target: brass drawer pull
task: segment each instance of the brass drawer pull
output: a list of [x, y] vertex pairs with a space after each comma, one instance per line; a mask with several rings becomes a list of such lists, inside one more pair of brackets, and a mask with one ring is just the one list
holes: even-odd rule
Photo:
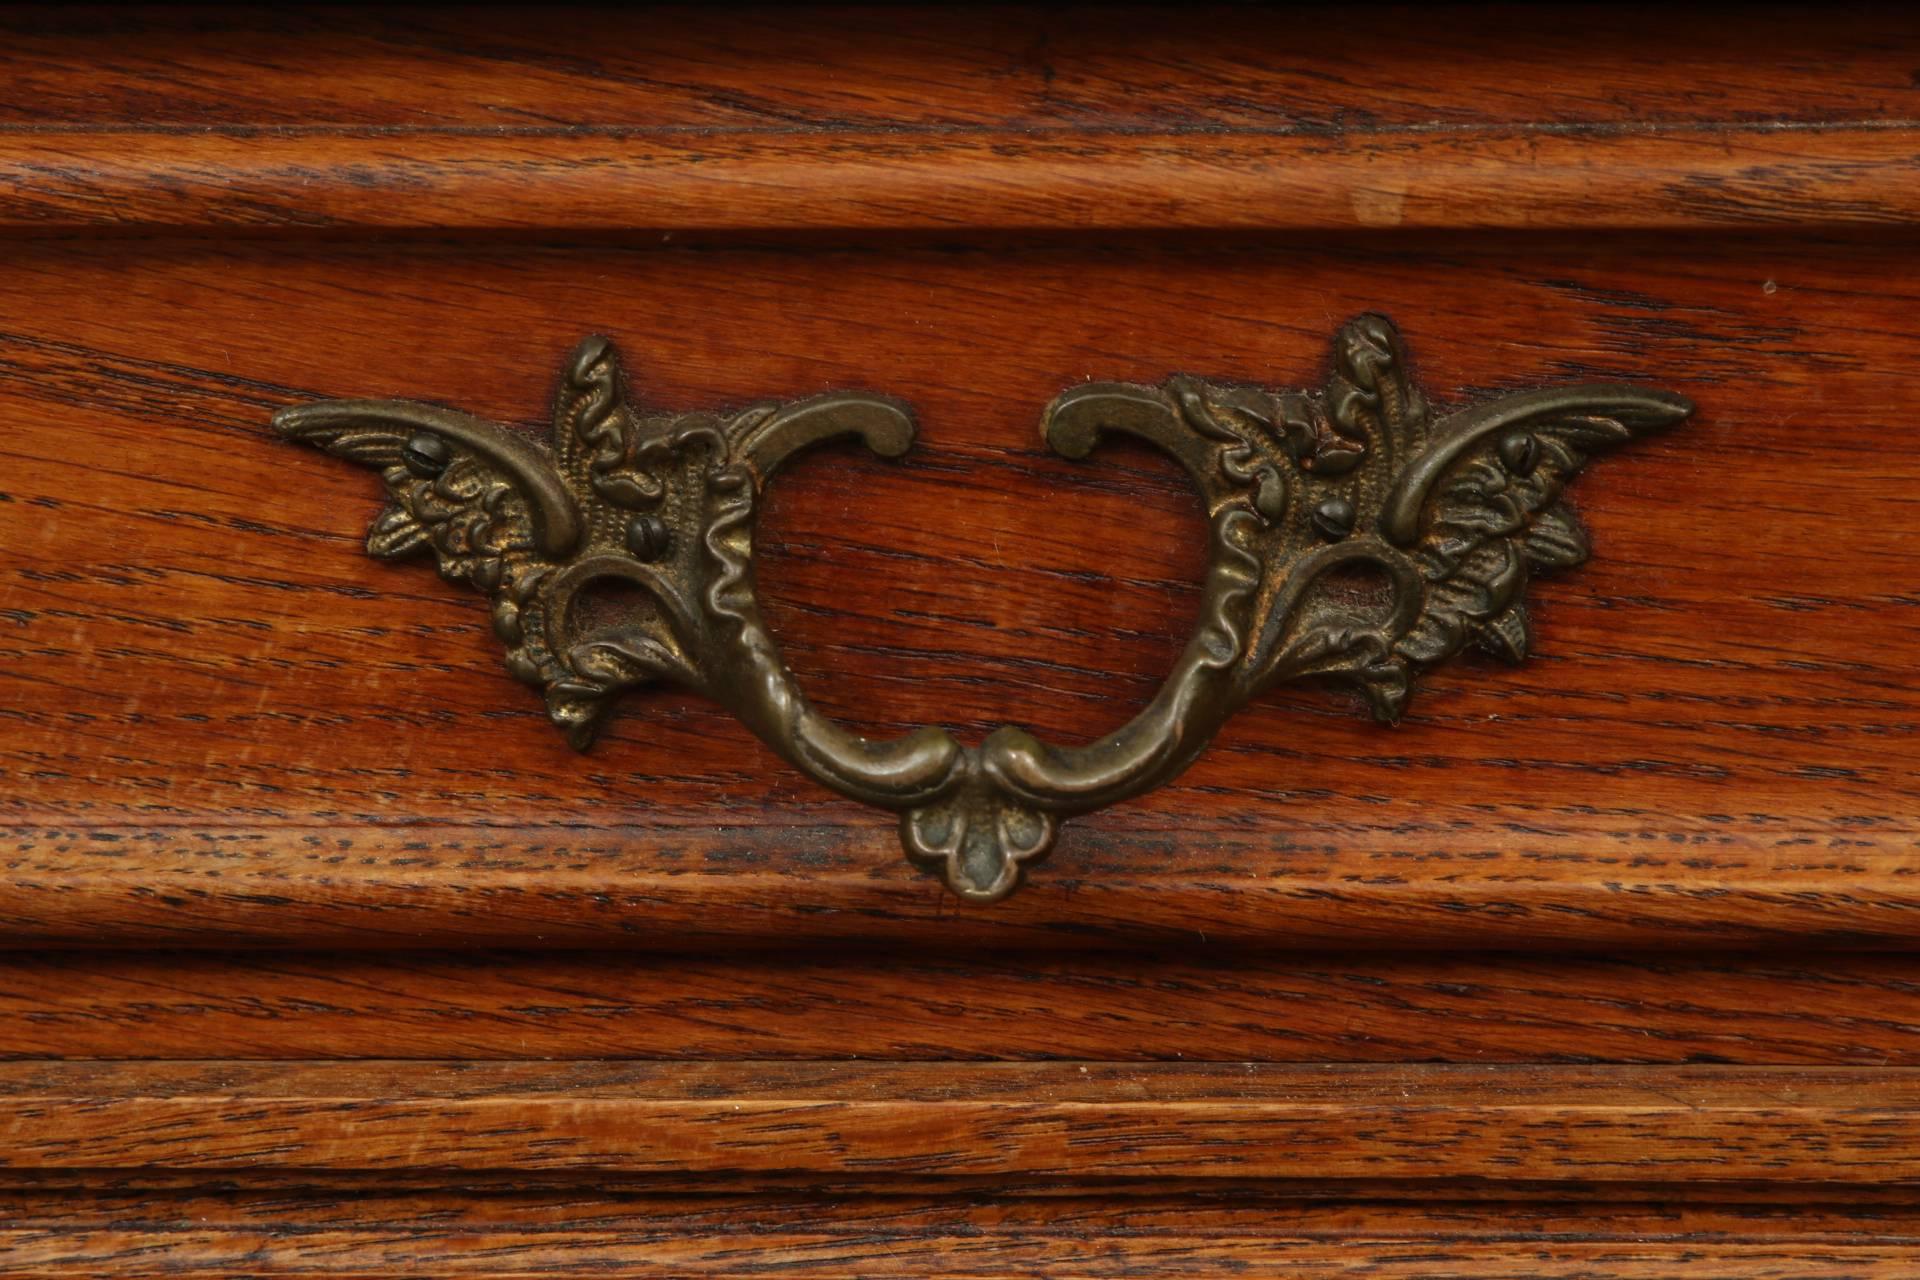
[[[449, 410], [403, 401], [329, 401], [283, 410], [273, 420], [279, 433], [380, 470], [391, 501], [371, 526], [366, 549], [383, 558], [431, 549], [443, 574], [488, 594], [511, 674], [544, 690], [550, 718], [584, 751], [619, 690], [666, 678], [715, 698], [799, 770], [843, 795], [898, 813], [905, 852], [967, 900], [1004, 898], [1053, 846], [1059, 820], [1138, 796], [1183, 772], [1232, 713], [1272, 684], [1311, 676], [1354, 683], [1383, 722], [1397, 719], [1415, 673], [1475, 643], [1517, 662], [1530, 647], [1524, 594], [1531, 572], [1581, 564], [1588, 539], [1559, 494], [1592, 454], [1687, 417], [1687, 400], [1638, 385], [1584, 384], [1501, 396], [1435, 421], [1409, 378], [1398, 332], [1385, 317], [1364, 314], [1340, 329], [1325, 390], [1273, 392], [1177, 375], [1158, 387], [1091, 383], [1058, 396], [1042, 419], [1048, 445], [1069, 458], [1087, 457], [1103, 431], [1135, 434], [1176, 458], [1199, 488], [1211, 520], [1210, 557], [1198, 629], [1152, 703], [1124, 728], [1083, 747], [1057, 747], [1005, 726], [971, 749], [934, 726], [885, 742], [858, 737], [812, 710], [785, 667], [753, 594], [753, 532], [759, 496], [779, 465], [802, 447], [853, 434], [882, 456], [903, 454], [915, 431], [908, 408], [888, 398], [837, 394], [731, 412], [649, 416], [628, 405], [612, 345], [588, 338], [569, 362], [548, 448], [504, 427]], [[611, 579], [637, 586], [647, 602], [614, 619], [584, 616], [572, 607], [584, 587]], [[1385, 585], [1372, 601], [1351, 590], [1354, 569]]]

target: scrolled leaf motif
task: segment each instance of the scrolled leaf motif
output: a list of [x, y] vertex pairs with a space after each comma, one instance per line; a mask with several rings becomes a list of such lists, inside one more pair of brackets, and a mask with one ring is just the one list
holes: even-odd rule
[[[1237, 708], [1278, 682], [1312, 677], [1344, 680], [1362, 691], [1378, 719], [1398, 718], [1417, 672], [1474, 645], [1516, 662], [1533, 646], [1524, 593], [1534, 574], [1583, 562], [1588, 540], [1561, 493], [1592, 455], [1687, 417], [1690, 404], [1662, 390], [1597, 383], [1503, 396], [1437, 420], [1410, 375], [1399, 331], [1371, 313], [1342, 327], [1322, 389], [1273, 391], [1176, 375], [1159, 387], [1092, 383], [1061, 394], [1043, 417], [1045, 440], [1064, 457], [1085, 458], [1105, 432], [1131, 433], [1168, 453], [1186, 469], [1211, 516], [1209, 565], [1196, 632], [1152, 703], [1127, 725], [1092, 744], [1061, 748], [1005, 727], [971, 749], [933, 726], [885, 742], [861, 738], [818, 714], [795, 685], [757, 608], [750, 567], [759, 494], [787, 456], [821, 441], [851, 434], [885, 457], [904, 453], [914, 432], [906, 406], [885, 397], [835, 394], [717, 414], [646, 415], [630, 405], [611, 343], [590, 337], [567, 363], [547, 445], [452, 410], [402, 401], [328, 401], [281, 411], [278, 432], [379, 471], [390, 501], [369, 529], [367, 551], [384, 559], [431, 552], [443, 575], [487, 593], [510, 673], [544, 691], [550, 717], [577, 749], [587, 749], [620, 691], [664, 679], [714, 697], [793, 765], [841, 794], [898, 813], [905, 852], [970, 901], [1004, 898], [1052, 848], [1061, 820], [1136, 796], [1179, 775]], [[582, 604], [609, 581], [629, 588], [613, 616]], [[1374, 584], [1371, 594], [1352, 590], [1356, 573]]]

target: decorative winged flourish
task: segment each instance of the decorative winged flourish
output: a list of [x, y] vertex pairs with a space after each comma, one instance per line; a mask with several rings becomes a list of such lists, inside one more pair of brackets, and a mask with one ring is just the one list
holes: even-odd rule
[[668, 679], [719, 700], [788, 761], [841, 794], [898, 812], [906, 852], [964, 898], [988, 902], [1007, 895], [1053, 846], [1059, 820], [1143, 793], [1183, 772], [1232, 713], [1272, 684], [1311, 677], [1346, 681], [1361, 691], [1379, 720], [1398, 719], [1416, 673], [1473, 645], [1518, 662], [1532, 646], [1524, 593], [1533, 573], [1584, 562], [1588, 540], [1561, 493], [1593, 454], [1686, 418], [1690, 403], [1667, 392], [1622, 384], [1587, 384], [1507, 395], [1437, 419], [1410, 377], [1399, 333], [1385, 317], [1367, 314], [1341, 328], [1324, 391], [1273, 391], [1176, 376], [1158, 387], [1089, 383], [1057, 397], [1043, 419], [1046, 441], [1063, 456], [1086, 457], [1105, 431], [1138, 435], [1178, 459], [1201, 492], [1212, 520], [1211, 555], [1199, 627], [1155, 701], [1129, 724], [1093, 744], [1061, 749], [1006, 727], [971, 749], [931, 726], [884, 743], [853, 735], [811, 709], [786, 670], [752, 593], [752, 531], [760, 492], [784, 459], [815, 442], [855, 434], [882, 456], [903, 454], [914, 436], [908, 409], [889, 398], [838, 394], [720, 414], [645, 415], [628, 404], [611, 344], [588, 338], [569, 361], [545, 448], [510, 429], [443, 408], [402, 401], [329, 401], [283, 410], [273, 421], [280, 434], [380, 470], [390, 501], [369, 529], [367, 552], [382, 559], [431, 552], [443, 576], [486, 593], [510, 673], [543, 691], [551, 719], [584, 751], [622, 689]]

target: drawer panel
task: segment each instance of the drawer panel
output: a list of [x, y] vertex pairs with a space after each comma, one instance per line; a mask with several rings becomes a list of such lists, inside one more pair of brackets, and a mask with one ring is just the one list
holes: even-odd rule
[[[100, 241], [19, 245], [0, 263], [8, 450], [5, 601], [13, 694], [7, 740], [11, 938], [182, 942], [200, 936], [339, 944], [556, 941], [666, 945], [718, 936], [994, 937], [1073, 942], [1090, 927], [1126, 935], [1448, 944], [1907, 938], [1915, 791], [1911, 498], [1920, 466], [1901, 433], [1920, 365], [1903, 241], [1653, 239], [1621, 234], [1588, 239], [1435, 237], [1351, 242], [669, 247]], [[596, 330], [618, 339], [643, 402], [676, 411], [839, 389], [878, 389], [911, 401], [923, 424], [917, 449], [898, 463], [833, 448], [808, 456], [773, 488], [756, 562], [769, 617], [803, 686], [825, 711], [877, 735], [933, 722], [973, 739], [1007, 721], [1071, 742], [1112, 730], [1146, 702], [1192, 628], [1206, 541], [1198, 501], [1172, 465], [1138, 448], [1068, 463], [1041, 448], [1038, 412], [1086, 377], [1156, 382], [1175, 371], [1281, 387], [1319, 382], [1333, 326], [1367, 308], [1395, 317], [1435, 400], [1579, 379], [1651, 380], [1697, 402], [1691, 422], [1594, 465], [1572, 490], [1596, 549], [1588, 564], [1532, 587], [1536, 657], [1518, 669], [1471, 657], [1432, 673], [1397, 728], [1371, 723], [1350, 694], [1304, 687], [1264, 696], [1174, 785], [1072, 824], [1021, 900], [961, 914], [902, 860], [888, 820], [804, 781], [715, 706], [674, 690], [632, 694], [594, 751], [576, 755], [546, 723], [539, 697], [507, 677], [480, 596], [359, 551], [380, 490], [368, 473], [273, 438], [272, 410], [326, 395], [419, 397], [535, 429], [571, 343]]]
[[[1916, 554], [1920, 45], [1897, 9], [1412, 8], [65, 8], [0, 8], [0, 1270], [8, 1275], [852, 1275], [1913, 1276], [1920, 1229]], [[732, 697], [784, 759], [717, 702], [664, 687], [628, 694], [592, 751], [574, 752], [504, 658], [526, 616], [366, 545], [409, 538], [369, 469], [289, 441], [341, 397], [425, 401], [403, 438], [324, 444], [444, 484], [461, 451], [536, 460], [561, 385], [599, 395], [586, 335], [616, 343], [640, 407], [685, 415], [834, 393], [910, 404], [919, 437], [899, 459], [822, 444], [757, 495], [753, 580], [792, 677], [825, 715], [875, 738], [936, 724], [974, 745], [1006, 724], [1080, 744], [1127, 724], [1179, 669], [1204, 714], [1166, 716], [1136, 775], [1166, 785], [1102, 806], [1039, 795], [1072, 769], [1006, 735], [918, 799], [920, 855], [968, 822], [1009, 848], [1072, 809], [1052, 856], [1006, 901], [968, 903], [907, 861], [874, 755]], [[1540, 500], [1571, 455], [1680, 413], [1589, 468], [1568, 489], [1592, 555], [1557, 515], [1533, 550], [1525, 628], [1500, 591], [1452, 608], [1527, 661], [1466, 653], [1425, 674], [1392, 727], [1349, 688], [1289, 682], [1218, 722], [1284, 642], [1385, 603], [1380, 581], [1350, 573], [1289, 633], [1280, 571], [1249, 586], [1233, 540], [1293, 569], [1364, 547], [1390, 583], [1431, 604], [1441, 531]], [[1341, 509], [1320, 486], [1384, 375], [1395, 323], [1415, 382], [1443, 413], [1579, 383], [1620, 425], [1509, 417], [1472, 443], [1483, 490], [1421, 528], [1383, 521], [1396, 466], [1450, 428], [1390, 407]], [[638, 480], [620, 512], [579, 500], [631, 581], [707, 574], [737, 549], [681, 491], [651, 507]], [[1046, 451], [1041, 419], [1062, 392], [1141, 422], [1188, 465], [1122, 442], [1075, 462]], [[690, 664], [709, 693], [774, 677], [726, 659]], [[764, 471], [769, 420], [739, 418], [728, 456]], [[558, 523], [592, 468], [573, 462], [534, 502]], [[695, 605], [751, 653], [737, 594]], [[688, 462], [678, 484], [739, 490]], [[608, 425], [590, 406], [560, 440]]]

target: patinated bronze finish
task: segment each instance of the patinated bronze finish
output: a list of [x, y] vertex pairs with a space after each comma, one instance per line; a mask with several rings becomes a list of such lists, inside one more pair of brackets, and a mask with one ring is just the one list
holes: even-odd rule
[[[1104, 431], [1134, 434], [1175, 457], [1199, 488], [1211, 522], [1211, 553], [1197, 631], [1154, 701], [1128, 725], [1090, 745], [1057, 748], [1009, 726], [969, 749], [935, 726], [886, 742], [853, 735], [811, 708], [786, 669], [753, 595], [752, 538], [758, 499], [779, 464], [804, 446], [851, 434], [885, 457], [904, 453], [915, 430], [907, 407], [887, 398], [835, 394], [721, 414], [648, 415], [628, 405], [611, 344], [591, 337], [574, 353], [556, 406], [550, 447], [452, 410], [401, 401], [328, 401], [276, 414], [281, 434], [381, 470], [391, 501], [369, 530], [368, 552], [385, 559], [431, 549], [443, 575], [486, 592], [511, 673], [544, 691], [550, 718], [584, 751], [620, 690], [666, 678], [717, 699], [799, 770], [844, 795], [898, 813], [905, 852], [967, 900], [1001, 899], [1053, 845], [1059, 820], [1142, 794], [1183, 772], [1232, 713], [1274, 683], [1314, 676], [1353, 683], [1382, 721], [1397, 719], [1415, 673], [1474, 644], [1517, 662], [1531, 645], [1524, 595], [1531, 573], [1580, 564], [1589, 552], [1586, 535], [1559, 495], [1592, 454], [1685, 418], [1692, 406], [1678, 395], [1626, 384], [1586, 384], [1506, 395], [1435, 420], [1408, 374], [1398, 332], [1384, 316], [1363, 315], [1341, 328], [1325, 390], [1276, 392], [1177, 375], [1158, 387], [1093, 383], [1065, 392], [1045, 411], [1044, 438], [1061, 455], [1086, 458]], [[585, 589], [610, 580], [634, 585], [645, 603], [611, 619], [574, 608]]]

